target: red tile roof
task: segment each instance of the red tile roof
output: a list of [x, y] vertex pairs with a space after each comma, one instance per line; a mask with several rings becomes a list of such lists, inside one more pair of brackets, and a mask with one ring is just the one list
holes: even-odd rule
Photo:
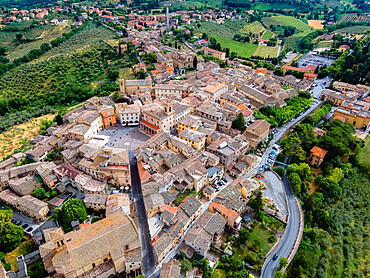
[[325, 150], [316, 146], [314, 146], [310, 151], [313, 155], [320, 158], [324, 158], [325, 156], [325, 155], [329, 152]]
[[159, 130], [160, 128], [144, 120], [143, 119], [142, 124], [143, 124], [155, 130]]
[[317, 74], [306, 72], [305, 74], [304, 72], [304, 77], [315, 78], [317, 77]]
[[316, 66], [312, 65], [310, 65], [306, 67], [295, 67], [287, 65], [285, 65], [281, 68], [288, 70], [297, 71], [311, 71], [316, 69]]
[[346, 119], [343, 117], [338, 115], [334, 117], [333, 120], [336, 120], [337, 119], [343, 122], [345, 122]]

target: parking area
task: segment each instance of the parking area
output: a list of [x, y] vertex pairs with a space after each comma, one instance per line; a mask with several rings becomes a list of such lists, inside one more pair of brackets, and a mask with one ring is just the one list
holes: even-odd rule
[[266, 184], [266, 188], [263, 192], [263, 197], [271, 199], [275, 204], [278, 210], [279, 210], [278, 215], [278, 217], [282, 219], [286, 219], [287, 214], [287, 208], [284, 193], [284, 185], [274, 173], [270, 171], [266, 171], [266, 175], [264, 179], [261, 181]]
[[331, 65], [336, 59], [337, 58], [331, 58], [323, 56], [318, 55], [311, 52], [304, 55], [300, 58], [297, 60], [299, 67], [306, 67], [310, 65], [319, 66], [321, 66], [326, 65], [327, 67]]
[[109, 140], [107, 144], [108, 147], [113, 147], [129, 149], [134, 149], [143, 143], [147, 141], [150, 137], [139, 130], [139, 126], [133, 127], [123, 127], [119, 125], [119, 126], [103, 130], [98, 133], [98, 135], [102, 135], [109, 136]]
[[12, 218], [13, 220], [12, 222], [17, 225], [23, 228], [25, 233], [30, 234], [31, 234], [32, 231], [39, 227], [42, 223], [42, 222], [33, 219], [17, 211], [13, 210], [13, 214]]

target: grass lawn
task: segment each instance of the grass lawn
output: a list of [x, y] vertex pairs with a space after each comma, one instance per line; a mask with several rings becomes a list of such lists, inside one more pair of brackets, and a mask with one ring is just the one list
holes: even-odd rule
[[18, 247], [11, 252], [10, 252], [5, 255], [5, 259], [11, 266], [11, 270], [16, 272], [17, 271], [18, 271], [17, 257], [21, 255], [25, 255], [34, 251], [37, 250], [37, 247], [34, 242], [30, 237], [28, 240], [22, 242], [19, 247]]
[[218, 43], [220, 43], [223, 48], [228, 48], [230, 49], [230, 53], [233, 52], [237, 53], [238, 56], [247, 58], [252, 56], [256, 49], [257, 49], [258, 45], [247, 43], [238, 42], [231, 39], [215, 36], [216, 39]]
[[275, 243], [276, 241], [276, 237], [274, 241], [275, 242], [269, 242], [268, 239], [270, 236], [274, 236], [274, 234], [265, 228], [259, 225], [256, 225], [252, 230], [251, 235], [249, 240], [251, 241], [260, 240], [261, 242], [261, 252], [263, 255], [267, 254], [267, 253], [270, 249]]
[[277, 51], [278, 51], [278, 47], [274, 47], [268, 46], [259, 45], [255, 51], [253, 55], [256, 56], [265, 57], [265, 58], [269, 57], [271, 58], [276, 57]]
[[370, 136], [368, 135], [365, 139], [365, 147], [361, 150], [359, 160], [360, 158], [360, 163], [364, 165], [365, 167], [370, 169]]
[[265, 31], [265, 29], [263, 25], [260, 22], [256, 21], [255, 22], [248, 24], [244, 25], [242, 29], [240, 29], [240, 32], [244, 33], [248, 33], [251, 32], [253, 34], [257, 33], [261, 33]]
[[268, 30], [266, 30], [263, 34], [261, 38], [265, 40], [268, 40], [274, 36], [274, 33]]
[[307, 24], [300, 20], [296, 18], [291, 16], [286, 16], [280, 15], [278, 16], [267, 17], [263, 18], [264, 25], [269, 27], [271, 24], [275, 25], [288, 26], [292, 26], [296, 28], [296, 29], [300, 31], [305, 31], [313, 29]]
[[[249, 239], [243, 244], [237, 246], [234, 244], [232, 248], [234, 256], [239, 260], [242, 260], [249, 263], [255, 267], [259, 268], [262, 267], [263, 262], [263, 258], [276, 242], [276, 238], [274, 234], [267, 229], [262, 227], [260, 223], [251, 229]], [[269, 240], [269, 238], [273, 239], [271, 243]]]

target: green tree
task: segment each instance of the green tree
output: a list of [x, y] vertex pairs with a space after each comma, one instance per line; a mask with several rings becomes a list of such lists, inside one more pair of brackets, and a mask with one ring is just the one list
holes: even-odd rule
[[69, 200], [62, 206], [61, 212], [61, 216], [60, 220], [62, 221], [63, 228], [65, 232], [67, 232], [71, 231], [72, 227], [71, 226], [71, 222], [77, 220], [81, 222], [79, 223], [83, 223], [87, 218], [87, 214], [86, 209], [82, 201], [74, 198], [73, 198]]
[[41, 259], [40, 259], [35, 262], [29, 265], [27, 268], [28, 275], [32, 278], [39, 278], [46, 277], [47, 275], [47, 274], [44, 267], [43, 263]]
[[301, 186], [302, 182], [300, 177], [297, 173], [293, 172], [294, 173], [289, 174], [288, 178], [293, 191], [297, 196], [301, 191]]
[[287, 258], [283, 257], [280, 257], [279, 262], [279, 269], [281, 269], [287, 266], [288, 265], [288, 261]]
[[0, 225], [1, 225], [7, 222], [10, 222], [11, 218], [13, 213], [12, 210], [8, 209], [6, 210], [0, 210]]
[[185, 258], [185, 259], [182, 260], [180, 264], [181, 268], [181, 270], [185, 272], [186, 273], [192, 269], [192, 264], [189, 260]]
[[244, 116], [241, 112], [237, 117], [232, 123], [232, 128], [239, 130], [242, 132], [244, 132], [246, 129]]
[[284, 169], [280, 167], [273, 168], [273, 170], [281, 177], [283, 177], [285, 172], [285, 170]]
[[35, 188], [32, 194], [32, 196], [34, 196], [36, 198], [41, 200], [45, 198], [46, 197], [46, 193], [45, 189], [41, 187], [42, 188]]
[[57, 125], [62, 125], [64, 123], [63, 118], [61, 115], [61, 114], [58, 113], [55, 117], [54, 120], [55, 123], [56, 121]]
[[284, 277], [283, 273], [279, 270], [280, 271], [275, 272], [274, 277], [275, 278], [283, 278]]
[[9, 251], [13, 250], [20, 245], [21, 242], [23, 238], [23, 228], [13, 224], [9, 222], [5, 222], [1, 224], [0, 229], [0, 245], [4, 250]]
[[195, 55], [193, 62], [193, 68], [196, 69], [197, 68], [198, 60], [197, 62], [197, 58]]

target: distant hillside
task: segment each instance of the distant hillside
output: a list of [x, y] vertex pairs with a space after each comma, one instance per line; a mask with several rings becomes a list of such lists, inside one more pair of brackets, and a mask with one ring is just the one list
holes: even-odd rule
[[54, 3], [57, 0], [0, 0], [0, 7], [12, 7], [26, 9], [37, 7], [45, 6], [45, 5]]

